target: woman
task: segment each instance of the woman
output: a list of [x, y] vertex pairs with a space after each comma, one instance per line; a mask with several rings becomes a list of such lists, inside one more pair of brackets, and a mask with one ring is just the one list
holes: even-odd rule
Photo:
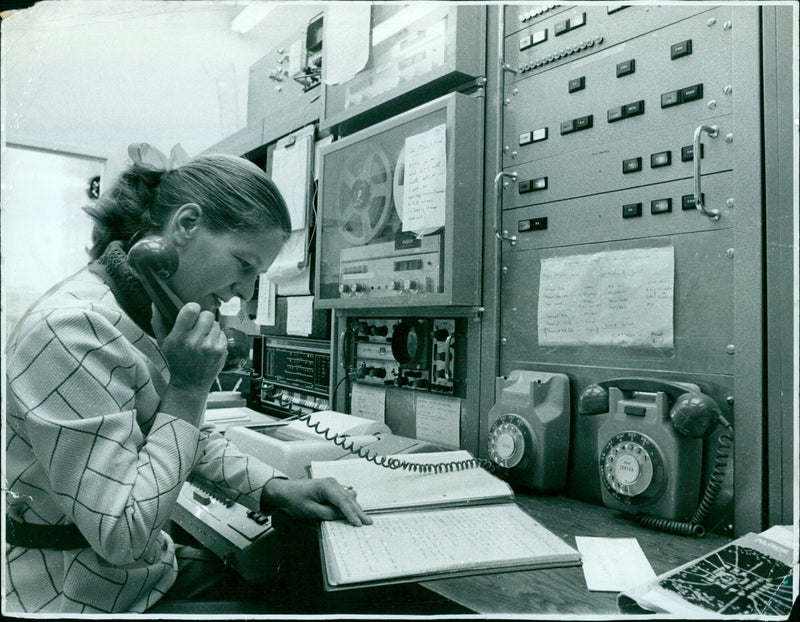
[[[220, 303], [234, 297], [251, 298], [257, 276], [269, 267], [291, 231], [286, 206], [276, 187], [260, 169], [242, 158], [203, 154], [179, 166], [150, 147], [141, 143], [128, 149], [134, 164], [87, 211], [95, 221], [89, 266], [48, 291], [18, 324], [7, 346], [7, 468], [6, 606], [8, 611], [104, 613], [147, 610], [173, 587], [178, 569], [173, 540], [163, 531], [184, 481], [196, 473], [230, 491], [242, 505], [265, 511], [279, 507], [292, 516], [326, 519], [345, 518], [354, 525], [371, 523], [352, 495], [333, 480], [288, 480], [280, 472], [238, 451], [202, 422], [206, 397], [225, 360], [226, 340], [213, 314]], [[167, 284], [184, 303], [170, 330], [126, 262], [132, 241], [157, 233], [177, 251], [181, 263]]]

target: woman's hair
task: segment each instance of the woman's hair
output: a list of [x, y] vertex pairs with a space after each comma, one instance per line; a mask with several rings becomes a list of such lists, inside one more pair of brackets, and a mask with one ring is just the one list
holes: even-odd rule
[[84, 208], [94, 222], [92, 246], [88, 251], [93, 260], [100, 257], [110, 242], [120, 240], [126, 252], [133, 238], [161, 230], [175, 210], [187, 203], [197, 203], [202, 209], [201, 223], [212, 231], [230, 231], [280, 229], [288, 236], [292, 230], [285, 202], [274, 182], [257, 166], [244, 158], [221, 154], [203, 154], [193, 158], [183, 165], [168, 171], [156, 171], [134, 164], [121, 174], [112, 187], [102, 194], [95, 203]]

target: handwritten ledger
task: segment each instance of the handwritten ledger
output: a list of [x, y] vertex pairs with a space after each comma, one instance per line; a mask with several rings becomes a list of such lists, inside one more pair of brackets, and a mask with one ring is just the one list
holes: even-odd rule
[[[579, 553], [546, 529], [516, 504], [510, 487], [503, 481], [481, 468], [429, 474], [387, 469], [360, 459], [311, 463], [312, 477], [335, 477], [340, 483], [355, 487], [360, 505], [372, 516], [373, 525], [355, 528], [344, 521], [323, 521], [320, 525], [320, 546], [326, 589], [333, 590], [465, 575], [581, 564]], [[404, 460], [430, 464], [472, 458], [467, 451], [453, 451], [396, 456]]]

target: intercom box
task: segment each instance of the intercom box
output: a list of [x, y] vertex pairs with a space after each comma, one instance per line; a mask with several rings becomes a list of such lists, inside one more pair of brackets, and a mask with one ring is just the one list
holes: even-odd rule
[[338, 126], [340, 134], [390, 116], [400, 110], [408, 109], [420, 101], [437, 97], [465, 82], [485, 74], [484, 47], [487, 9], [483, 6], [453, 5], [446, 3], [374, 3], [371, 7], [371, 30], [369, 55], [366, 65], [351, 78], [340, 83], [324, 85], [324, 98], [322, 128]]
[[480, 224], [482, 211], [482, 134], [479, 130], [483, 99], [457, 93], [452, 93], [320, 148], [321, 180], [317, 235], [315, 304], [320, 308], [417, 307], [448, 305], [476, 305], [480, 303], [481, 251]]

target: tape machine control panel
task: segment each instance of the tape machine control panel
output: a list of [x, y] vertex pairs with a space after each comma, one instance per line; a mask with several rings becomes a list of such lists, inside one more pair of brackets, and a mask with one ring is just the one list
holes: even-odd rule
[[419, 318], [351, 318], [348, 322], [346, 353], [352, 379], [362, 383], [459, 395], [464, 392], [464, 367], [463, 354], [466, 350], [466, 334], [461, 319]]

